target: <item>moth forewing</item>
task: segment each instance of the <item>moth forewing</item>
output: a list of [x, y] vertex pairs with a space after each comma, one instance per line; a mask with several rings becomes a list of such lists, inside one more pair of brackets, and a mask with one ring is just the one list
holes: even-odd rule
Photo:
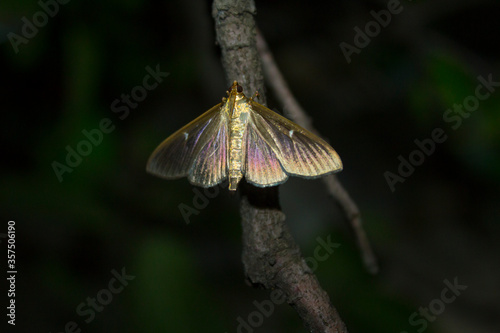
[[335, 172], [342, 171], [342, 163], [338, 155], [332, 147], [322, 139], [289, 120], [254, 101], [251, 101], [252, 109], [252, 121], [254, 122], [259, 133], [266, 141], [273, 150], [285, 171], [289, 174], [308, 178], [312, 178]]
[[246, 148], [245, 179], [249, 182], [260, 187], [274, 186], [282, 183], [286, 181], [288, 177], [284, 171], [274, 151], [271, 147], [273, 139], [259, 134], [256, 125], [253, 121], [251, 116], [248, 121], [245, 140]]
[[154, 151], [149, 158], [146, 169], [150, 173], [166, 179], [173, 179], [188, 176], [189, 181], [198, 186], [207, 187], [213, 186], [224, 180], [227, 175], [226, 155], [227, 151], [227, 128], [228, 118], [221, 110], [222, 104], [218, 104], [194, 120], [177, 131], [161, 143]]
[[206, 136], [200, 136], [200, 140], [205, 142], [199, 146], [203, 148], [194, 151], [195, 157], [188, 178], [191, 183], [203, 187], [211, 187], [216, 185], [222, 181], [227, 177], [227, 137], [228, 133], [227, 118], [225, 113], [220, 112], [217, 119], [213, 118], [214, 126], [205, 128]]

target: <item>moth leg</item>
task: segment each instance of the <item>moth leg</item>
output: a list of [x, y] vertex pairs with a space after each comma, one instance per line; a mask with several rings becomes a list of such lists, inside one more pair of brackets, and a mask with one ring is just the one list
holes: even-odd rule
[[256, 91], [252, 97], [249, 99], [252, 101], [254, 101], [259, 95], [258, 91]]

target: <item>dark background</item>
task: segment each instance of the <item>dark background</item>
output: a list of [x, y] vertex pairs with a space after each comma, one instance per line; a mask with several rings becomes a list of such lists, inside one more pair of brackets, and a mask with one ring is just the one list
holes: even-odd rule
[[[135, 0], [70, 1], [15, 52], [8, 33], [22, 34], [23, 16], [32, 22], [33, 15], [42, 9], [36, 1], [1, 0], [0, 9], [1, 152], [1, 233], [7, 233], [7, 220], [16, 221], [16, 327], [17, 332], [63, 332], [67, 322], [74, 321], [83, 332], [237, 332], [239, 316], [247, 321], [259, 303], [269, 299], [269, 292], [248, 287], [243, 276], [238, 200], [224, 189], [186, 222], [178, 209], [180, 203], [192, 207], [195, 194], [186, 179], [167, 181], [147, 175], [144, 170], [148, 156], [164, 138], [220, 101], [228, 85], [220, 64], [220, 51], [216, 45], [209, 1], [157, 1]], [[500, 5], [494, 1], [401, 1], [402, 11], [347, 63], [339, 45], [342, 41], [353, 45], [356, 25], [362, 29], [373, 18], [369, 11], [387, 9], [386, 1], [348, 1], [312, 2], [256, 0], [256, 20], [294, 94], [312, 118], [315, 126], [332, 144], [343, 160], [344, 170], [338, 177], [361, 209], [366, 230], [380, 261], [380, 273], [373, 277], [366, 272], [344, 216], [326, 192], [321, 180], [291, 179], [279, 189], [288, 224], [305, 257], [313, 257], [319, 238], [341, 244], [325, 261], [319, 262], [315, 272], [351, 332], [460, 332], [491, 333], [500, 331], [499, 278], [500, 91], [495, 91], [455, 130], [442, 118], [446, 110], [474, 95], [480, 75], [500, 82], [499, 57], [499, 29]], [[428, 139], [435, 128], [442, 128], [448, 138], [392, 192], [383, 173], [398, 173], [399, 155], [406, 159], [417, 147], [414, 141]], [[59, 181], [52, 167], [54, 161], [65, 163], [67, 145], [74, 148], [85, 138], [81, 131], [96, 129], [103, 118], [109, 118], [115, 127], [83, 160]], [[111, 103], [142, 83], [148, 67], [157, 67], [170, 75], [123, 119], [111, 109]], [[135, 277], [88, 324], [75, 310], [89, 297], [104, 296], [114, 273], [123, 271]], [[307, 332], [295, 311], [286, 304], [277, 306], [254, 332]], [[428, 324], [410, 324], [409, 319], [420, 307], [437, 306], [446, 283], [455, 279], [467, 288]], [[6, 276], [6, 238], [1, 241], [0, 276]], [[270, 91], [267, 95], [269, 108], [283, 110]], [[7, 319], [2, 301], [2, 326]]]

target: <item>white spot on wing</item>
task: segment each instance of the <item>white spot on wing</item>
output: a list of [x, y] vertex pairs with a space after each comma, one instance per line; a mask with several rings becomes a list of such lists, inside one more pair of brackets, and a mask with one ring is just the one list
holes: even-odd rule
[[289, 137], [292, 138], [294, 131], [295, 130], [290, 130], [289, 133]]
[[182, 133], [184, 134], [184, 139], [187, 140], [189, 135], [187, 132]]

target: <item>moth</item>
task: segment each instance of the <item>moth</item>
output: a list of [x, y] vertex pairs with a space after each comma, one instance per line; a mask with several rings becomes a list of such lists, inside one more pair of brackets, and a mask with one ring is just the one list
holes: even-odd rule
[[289, 176], [298, 176], [306, 178], [314, 178], [342, 170], [342, 162], [335, 150], [322, 139], [289, 120], [260, 104], [252, 98], [246, 97], [241, 86], [235, 80], [222, 101], [163, 141], [154, 151], [148, 161], [146, 169], [151, 174], [168, 179], [187, 177], [191, 184], [205, 188], [214, 186], [229, 178], [229, 191], [236, 191], [238, 184], [243, 177], [250, 183], [259, 187], [275, 186], [285, 182]]

